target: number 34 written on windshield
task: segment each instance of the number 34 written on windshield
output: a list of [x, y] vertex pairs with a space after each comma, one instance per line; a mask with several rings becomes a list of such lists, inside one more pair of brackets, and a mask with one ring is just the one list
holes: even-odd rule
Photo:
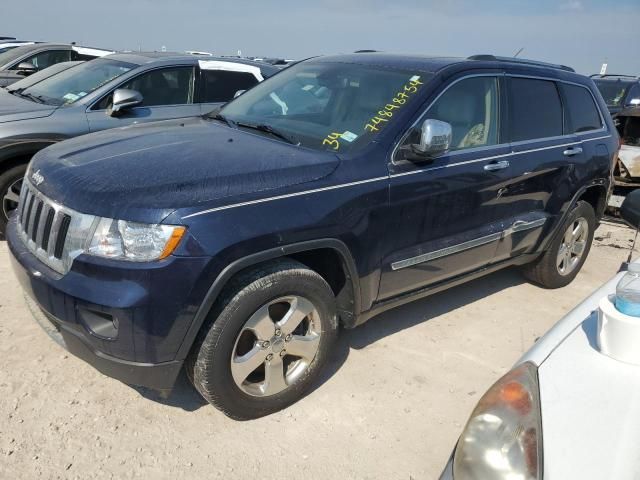
[[413, 94], [417, 93], [419, 87], [424, 84], [420, 80], [420, 76], [413, 76], [410, 80], [392, 99], [391, 102], [383, 106], [368, 122], [364, 127], [365, 131], [372, 132], [378, 132], [382, 126], [392, 118], [396, 111], [406, 104]]

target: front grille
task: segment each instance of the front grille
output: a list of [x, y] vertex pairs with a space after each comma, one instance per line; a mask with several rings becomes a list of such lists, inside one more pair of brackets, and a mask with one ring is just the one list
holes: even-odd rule
[[33, 187], [29, 181], [25, 179], [21, 193], [18, 221], [18, 231], [21, 238], [29, 250], [45, 264], [59, 273], [68, 273], [74, 254], [69, 248], [69, 230], [75, 215], [80, 220], [81, 215], [56, 203], [43, 195]]

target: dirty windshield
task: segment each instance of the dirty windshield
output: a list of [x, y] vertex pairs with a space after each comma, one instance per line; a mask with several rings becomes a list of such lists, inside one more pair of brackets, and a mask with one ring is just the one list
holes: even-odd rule
[[612, 81], [610, 80], [596, 80], [595, 83], [599, 90], [607, 105], [608, 106], [616, 107], [621, 106], [625, 98], [627, 91], [631, 84], [632, 83], [619, 80]]
[[341, 63], [312, 63], [293, 66], [247, 92], [222, 109], [218, 115], [242, 128], [251, 128], [283, 138], [306, 147], [343, 153], [355, 150], [370, 141], [387, 128], [411, 105], [423, 94], [429, 75], [423, 72]]

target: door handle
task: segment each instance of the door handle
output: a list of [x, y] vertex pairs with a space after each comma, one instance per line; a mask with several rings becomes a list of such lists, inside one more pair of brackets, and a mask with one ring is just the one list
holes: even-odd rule
[[493, 162], [488, 164], [484, 166], [484, 170], [487, 171], [495, 171], [505, 169], [509, 167], [510, 165], [509, 161], [505, 160], [501, 160], [503, 161]]
[[564, 150], [563, 154], [566, 156], [572, 156], [580, 154], [584, 151], [583, 150], [581, 147], [573, 147], [565, 150]]

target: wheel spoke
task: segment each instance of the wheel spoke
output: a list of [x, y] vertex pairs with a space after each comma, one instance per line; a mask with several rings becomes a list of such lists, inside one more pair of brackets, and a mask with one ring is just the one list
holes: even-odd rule
[[568, 245], [572, 241], [573, 237], [573, 225], [571, 225], [567, 230], [565, 233], [563, 241], [563, 244]]
[[267, 352], [256, 345], [247, 353], [241, 356], [236, 356], [232, 359], [231, 366], [232, 375], [237, 384], [242, 384], [250, 374], [256, 370], [261, 365], [265, 362]]
[[286, 348], [287, 354], [297, 356], [303, 358], [305, 361], [310, 362], [314, 359], [318, 349], [320, 336], [315, 335], [303, 336], [293, 335], [291, 341], [287, 343]]
[[582, 222], [578, 221], [577, 225], [574, 230], [573, 228], [572, 235], [572, 240], [575, 241], [579, 239], [582, 235], [584, 232], [584, 227]]
[[561, 246], [558, 253], [557, 258], [557, 266], [560, 271], [564, 271], [563, 263], [565, 262], [566, 258], [566, 248], [565, 246]]
[[262, 389], [263, 394], [268, 395], [273, 395], [287, 388], [287, 385], [284, 374], [284, 365], [281, 356], [275, 356], [269, 361], [265, 363], [265, 380]]
[[253, 331], [259, 340], [269, 340], [275, 333], [275, 325], [269, 315], [268, 305], [265, 305], [255, 312], [246, 323], [244, 328]]
[[17, 204], [18, 203], [20, 199], [19, 194], [18, 194], [12, 190], [8, 190], [5, 196], [4, 197], [5, 202], [12, 202]]
[[313, 304], [309, 301], [301, 297], [294, 297], [290, 304], [289, 310], [278, 324], [284, 335], [292, 333], [301, 322], [315, 310]]

